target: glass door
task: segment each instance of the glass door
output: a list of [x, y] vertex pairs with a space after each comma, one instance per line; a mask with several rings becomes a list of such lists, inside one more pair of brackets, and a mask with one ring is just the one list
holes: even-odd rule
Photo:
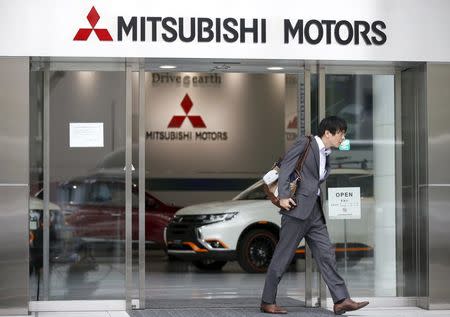
[[131, 159], [126, 153], [131, 153], [131, 93], [126, 82], [131, 82], [129, 67], [124, 63], [103, 61], [91, 62], [62, 60], [49, 63], [33, 62], [30, 77], [30, 155], [31, 159], [30, 194], [30, 300], [84, 300], [125, 299], [128, 293], [126, 283], [130, 278], [128, 254], [131, 244]]
[[348, 191], [356, 190], [360, 196], [360, 212], [341, 211], [329, 206], [328, 202], [336, 197], [329, 196], [325, 204], [328, 229], [336, 250], [338, 268], [347, 282], [350, 293], [356, 297], [370, 297], [397, 296], [397, 280], [400, 273], [397, 269], [401, 260], [398, 255], [396, 240], [397, 231], [396, 222], [397, 202], [395, 142], [396, 138], [395, 103], [395, 77], [393, 71], [366, 71], [346, 69], [321, 68], [318, 75], [319, 89], [318, 117], [312, 118], [313, 131], [322, 117], [336, 115], [346, 120], [348, 127], [345, 146], [332, 152], [331, 157], [332, 173], [326, 182], [327, 194], [330, 195], [331, 190]]
[[[260, 290], [264, 284], [265, 272], [270, 261], [278, 236], [280, 217], [277, 210], [265, 196], [260, 182], [261, 176], [297, 137], [300, 126], [305, 127], [304, 74], [298, 68], [296, 73], [271, 72], [261, 67], [240, 72], [219, 70], [214, 72], [206, 63], [201, 72], [180, 65], [169, 71], [152, 64], [143, 75], [136, 73], [133, 77], [133, 93], [135, 121], [143, 119], [143, 130], [133, 125], [135, 145], [144, 135], [144, 141], [135, 147], [136, 153], [145, 149], [145, 159], [138, 164], [146, 180], [145, 225], [145, 243], [147, 247], [145, 259], [146, 280], [140, 276], [140, 284], [144, 279], [145, 306], [140, 295], [140, 307], [157, 308], [209, 306], [226, 307], [236, 304], [255, 307], [260, 303]], [[304, 261], [300, 260], [291, 266], [285, 278], [287, 287], [280, 291], [281, 302], [288, 302], [292, 305], [302, 305], [305, 296], [304, 289], [297, 286], [305, 284]], [[304, 259], [304, 249], [300, 248], [298, 256]], [[140, 163], [145, 161], [145, 173]], [[135, 253], [134, 264], [139, 261]], [[139, 108], [143, 99], [144, 109]], [[143, 89], [145, 99], [140, 97]], [[299, 107], [304, 111], [299, 116]]]

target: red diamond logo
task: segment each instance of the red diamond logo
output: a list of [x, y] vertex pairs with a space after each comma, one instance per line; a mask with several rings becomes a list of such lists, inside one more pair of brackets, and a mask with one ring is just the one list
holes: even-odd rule
[[186, 118], [188, 118], [194, 128], [206, 128], [206, 126], [201, 116], [197, 115], [192, 116], [188, 115], [193, 106], [193, 103], [188, 94], [186, 94], [180, 104], [186, 114], [183, 116], [178, 115], [174, 115], [168, 125], [168, 128], [180, 128], [184, 122]]
[[87, 18], [93, 29], [95, 26], [100, 18], [100, 17], [94, 6], [93, 6], [87, 16]]
[[186, 114], [188, 114], [190, 111], [193, 105], [193, 104], [188, 94], [186, 94], [181, 103], [181, 105]]
[[100, 41], [111, 41], [113, 40], [108, 30], [106, 29], [97, 28], [97, 30], [95, 27], [100, 18], [100, 16], [96, 10], [94, 6], [93, 6], [87, 16], [88, 21], [91, 26], [91, 28], [80, 28], [75, 36], [73, 40], [76, 41], [87, 41], [87, 40], [90, 36], [93, 30], [94, 31]]

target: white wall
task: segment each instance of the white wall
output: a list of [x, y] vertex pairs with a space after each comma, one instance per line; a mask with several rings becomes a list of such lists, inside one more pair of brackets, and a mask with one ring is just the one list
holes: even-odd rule
[[[59, 181], [89, 173], [94, 170], [97, 164], [104, 156], [125, 146], [125, 74], [121, 72], [81, 72], [52, 72], [50, 82], [50, 181]], [[104, 122], [104, 148], [69, 148], [69, 126], [70, 122]]]
[[[148, 138], [146, 142], [146, 177], [162, 179], [254, 179], [259, 178], [284, 151], [285, 117], [285, 74], [249, 74], [227, 73], [215, 75], [213, 83], [194, 83], [194, 78], [199, 79], [211, 78], [209, 73], [170, 73], [171, 76], [189, 77], [189, 83], [169, 83], [153, 82], [151, 73], [146, 73], [146, 131], [193, 133], [192, 139], [171, 141]], [[99, 165], [120, 168], [124, 162], [125, 124], [125, 75], [120, 72], [52, 72], [50, 99], [51, 119], [50, 161], [52, 181], [59, 181], [90, 173], [98, 169]], [[70, 122], [104, 122], [104, 148], [69, 148], [69, 126]], [[203, 191], [171, 190], [154, 192], [162, 200], [181, 205], [220, 199], [230, 199], [241, 190]], [[194, 128], [187, 118], [180, 128], [168, 128], [168, 124], [174, 115], [186, 115], [180, 103], [187, 93], [194, 104], [188, 115], [200, 115], [207, 128]], [[138, 120], [137, 109], [138, 97], [136, 73], [133, 79], [133, 136], [137, 143]], [[195, 140], [195, 132], [227, 134], [226, 140]], [[133, 162], [137, 161], [137, 151], [135, 147]]]
[[[153, 2], [141, 0], [117, 1], [98, 0], [94, 2], [74, 0], [38, 0], [34, 1], [22, 0], [10, 1], [2, 0], [0, 4], [0, 19], [5, 27], [0, 28], [0, 56], [77, 56], [169, 58], [214, 58], [312, 60], [405, 61], [449, 61], [450, 52], [449, 21], [450, 2], [446, 0], [365, 0], [345, 0], [341, 1], [329, 0], [303, 1], [286, 0], [279, 6], [268, 0], [231, 0], [224, 2], [211, 1], [191, 2], [179, 0]], [[120, 15], [128, 22], [133, 17], [182, 17], [186, 20], [200, 17], [219, 18], [223, 20], [227, 18], [246, 19], [246, 26], [251, 25], [253, 19], [266, 19], [266, 36], [264, 42], [260, 33], [255, 44], [251, 34], [247, 34], [245, 43], [237, 41], [230, 43], [223, 39], [224, 27], [218, 39], [207, 43], [201, 42], [197, 38], [191, 42], [182, 42], [179, 38], [172, 42], [163, 42], [162, 37], [163, 30], [159, 24], [156, 42], [150, 38], [152, 27], [147, 23], [145, 40], [140, 39], [132, 41], [131, 35], [119, 42], [117, 22]], [[350, 39], [348, 44], [339, 44], [335, 37], [335, 25], [331, 26], [331, 33], [327, 35], [327, 28], [322, 24], [323, 35], [318, 44], [300, 43], [297, 37], [285, 43], [284, 19], [289, 19], [294, 26], [298, 20], [304, 20], [304, 26], [311, 20], [325, 20], [348, 21], [352, 36], [348, 37], [347, 27], [336, 28], [343, 39]], [[87, 41], [73, 41], [78, 29], [91, 27], [86, 17], [94, 4], [100, 18], [95, 28], [106, 28], [112, 36], [112, 41], [101, 42], [93, 32]], [[369, 26], [367, 44], [360, 36], [357, 44], [356, 39], [361, 32], [354, 32], [356, 21], [365, 21]], [[387, 26], [375, 33], [373, 23], [380, 20]], [[318, 30], [317, 26], [312, 26], [310, 34], [315, 40]], [[377, 33], [386, 33], [386, 41], [378, 46], [381, 37]], [[372, 38], [378, 38], [377, 44]]]
[[[260, 177], [284, 151], [284, 118], [285, 88], [284, 75], [280, 74], [269, 75], [228, 73], [219, 74], [220, 83], [210, 84], [193, 84], [194, 77], [211, 75], [204, 73], [171, 73], [172, 76], [190, 77], [190, 84], [164, 83], [153, 83], [152, 74], [148, 73], [146, 79], [147, 131], [176, 132], [192, 132], [193, 140], [178, 140], [172, 141], [147, 139], [146, 150], [148, 174], [153, 178], [236, 178], [240, 179]], [[205, 201], [231, 199], [237, 192], [222, 191], [190, 192], [182, 191], [168, 192], [158, 191], [158, 196], [178, 204], [186, 204]], [[188, 115], [200, 115], [207, 128], [194, 128], [187, 119], [180, 128], [167, 128], [172, 116], [185, 114], [180, 103], [187, 93], [194, 104]], [[195, 140], [195, 132], [227, 133], [227, 140]]]
[[[219, 132], [227, 134], [227, 140], [197, 140], [165, 141], [147, 139], [148, 168], [152, 177], [259, 177], [270, 165], [283, 149], [284, 101], [284, 75], [269, 75], [233, 74], [221, 74], [221, 84], [189, 85], [165, 84], [153, 84], [149, 73], [146, 80], [147, 96], [147, 131], [184, 132]], [[187, 93], [194, 104], [189, 115], [200, 115], [206, 124], [207, 128], [193, 128], [190, 122], [186, 119], [180, 129], [166, 128], [173, 115], [185, 115], [180, 103]], [[209, 74], [183, 73], [182, 76], [196, 76]]]

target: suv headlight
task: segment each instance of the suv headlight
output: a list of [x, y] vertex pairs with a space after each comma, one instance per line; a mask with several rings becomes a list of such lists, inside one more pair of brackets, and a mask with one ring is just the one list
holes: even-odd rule
[[215, 223], [218, 222], [227, 221], [232, 219], [239, 213], [237, 212], [233, 212], [231, 213], [214, 214], [202, 215], [198, 215], [198, 219], [197, 220], [203, 224]]

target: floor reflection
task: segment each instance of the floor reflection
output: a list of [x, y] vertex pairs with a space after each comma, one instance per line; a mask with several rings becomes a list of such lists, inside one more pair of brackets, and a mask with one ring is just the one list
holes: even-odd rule
[[[265, 274], [246, 274], [236, 262], [228, 262], [221, 271], [211, 272], [201, 271], [190, 263], [167, 258], [166, 252], [160, 250], [146, 250], [146, 296], [151, 300], [176, 299], [259, 297], [264, 283]], [[73, 300], [94, 299], [123, 299], [125, 295], [125, 257], [123, 245], [107, 246], [78, 249], [76, 254], [69, 255], [66, 260], [53, 261], [50, 265], [50, 300], [56, 300], [69, 299]], [[355, 263], [338, 261], [338, 269], [347, 282], [350, 291], [353, 296], [361, 297], [374, 296], [374, 267], [373, 258], [364, 258]], [[304, 296], [305, 277], [303, 260], [298, 260], [296, 264], [291, 265], [280, 284], [279, 295], [300, 298]], [[42, 293], [42, 272], [40, 286], [37, 282], [37, 272], [33, 272], [30, 277], [30, 292], [31, 300], [37, 300], [38, 285]], [[133, 283], [137, 286], [138, 274], [138, 251], [133, 249]], [[314, 277], [313, 288], [317, 287], [317, 281]], [[138, 296], [137, 290], [134, 295]]]

